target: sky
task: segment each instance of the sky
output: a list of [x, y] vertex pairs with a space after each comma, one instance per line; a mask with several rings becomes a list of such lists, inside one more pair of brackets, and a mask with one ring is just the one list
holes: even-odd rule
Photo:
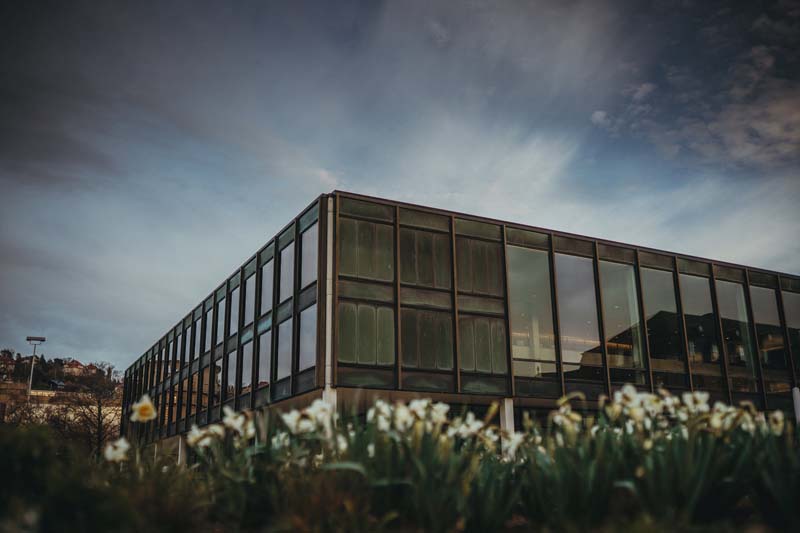
[[26, 335], [46, 335], [45, 355], [128, 366], [317, 195], [340, 189], [792, 273], [800, 274], [800, 7], [798, 1], [542, 1], [267, 2], [53, 2], [12, 0], [0, 6], [0, 346], [27, 353]]

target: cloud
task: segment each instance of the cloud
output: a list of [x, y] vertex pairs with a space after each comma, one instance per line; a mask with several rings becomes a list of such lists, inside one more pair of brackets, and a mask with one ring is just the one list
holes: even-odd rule
[[592, 113], [590, 119], [593, 124], [597, 126], [604, 127], [609, 126], [611, 122], [606, 111], [601, 110], [597, 110]]
[[652, 83], [646, 82], [636, 87], [632, 94], [631, 98], [636, 102], [639, 102], [647, 98], [652, 92], [656, 90], [657, 86]]

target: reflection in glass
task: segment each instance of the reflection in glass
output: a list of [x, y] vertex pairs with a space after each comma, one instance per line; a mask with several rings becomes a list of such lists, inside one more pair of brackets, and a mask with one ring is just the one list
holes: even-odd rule
[[244, 306], [244, 319], [243, 324], [246, 326], [253, 322], [255, 313], [255, 288], [256, 276], [252, 275], [245, 280], [244, 299], [245, 297]]
[[189, 398], [189, 402], [190, 408], [189, 415], [197, 413], [201, 407], [198, 405], [198, 401], [201, 401], [200, 394], [200, 387], [199, 389], [200, 381], [200, 377], [199, 372], [195, 372], [191, 378], [191, 385]]
[[294, 278], [294, 244], [293, 242], [280, 251], [280, 269], [279, 292], [279, 303], [293, 296]]
[[292, 320], [291, 318], [278, 325], [277, 366], [277, 370], [276, 379], [279, 380], [284, 378], [290, 376], [292, 363]]
[[258, 378], [257, 385], [259, 388], [267, 385], [270, 383], [271, 365], [271, 341], [272, 333], [271, 330], [264, 333], [259, 336]]
[[237, 351], [235, 350], [229, 352], [227, 358], [227, 365], [226, 388], [225, 399], [231, 399], [235, 397], [237, 365]]
[[253, 346], [253, 342], [252, 341], [242, 345], [242, 358], [241, 381], [241, 385], [240, 394], [245, 394], [250, 392], [252, 383]]
[[758, 346], [763, 369], [786, 370], [788, 366], [784, 343], [784, 339], [779, 316], [776, 291], [773, 289], [751, 286], [751, 302], [758, 340]]
[[707, 278], [680, 273], [681, 298], [685, 321], [689, 354], [695, 385], [700, 388], [719, 389], [723, 383], [718, 379], [721, 374], [721, 366], [720, 352], [716, 334], [717, 320], [713, 310], [710, 288], [710, 280]]
[[[550, 270], [548, 252], [512, 246], [507, 246], [509, 297], [509, 316], [511, 331], [512, 357], [516, 360], [556, 361], [555, 350], [552, 302], [550, 284]], [[543, 365], [536, 365], [519, 362], [514, 362], [515, 375], [532, 377], [544, 374]]]
[[685, 372], [683, 361], [683, 343], [681, 333], [680, 318], [678, 314], [673, 273], [661, 270], [642, 268], [641, 273], [642, 289], [650, 351], [651, 362], [654, 370], [673, 372]]
[[718, 307], [722, 324], [722, 329], [729, 367], [729, 373], [732, 378], [732, 386], [738, 389], [749, 386], [741, 384], [739, 378], [752, 380], [756, 378], [752, 340], [750, 334], [744, 289], [743, 284], [720, 280], [716, 281]]
[[175, 357], [175, 369], [179, 370], [182, 368], [184, 349], [183, 343], [184, 337], [183, 333], [178, 333], [175, 344], [176, 344], [177, 350]]
[[223, 359], [219, 357], [212, 366], [213, 377], [212, 375], [213, 385], [213, 391], [210, 392], [213, 396], [213, 405], [215, 406], [219, 405], [221, 398], [222, 392]]
[[599, 265], [604, 317], [604, 327], [607, 346], [607, 357], [609, 366], [643, 369], [645, 367], [643, 337], [638, 306], [638, 299], [634, 267], [632, 265], [601, 261]]
[[239, 300], [240, 292], [239, 287], [235, 287], [230, 294], [230, 311], [229, 330], [228, 335], [233, 335], [238, 332], [239, 320], [239, 308], [240, 298]]
[[224, 329], [225, 307], [225, 299], [223, 298], [217, 302], [216, 309], [216, 343], [219, 344], [224, 340]]
[[202, 371], [201, 382], [201, 392], [197, 399], [198, 409], [200, 412], [210, 405], [209, 404], [211, 392], [211, 379], [210, 366], [205, 366]]
[[303, 232], [301, 239], [301, 288], [305, 287], [309, 284], [317, 279], [318, 232], [318, 224], [315, 224]]
[[317, 308], [316, 303], [300, 313], [299, 318], [299, 366], [298, 371], [302, 371], [316, 365]]
[[[602, 366], [602, 352], [599, 334], [593, 266], [592, 259], [556, 253], [555, 260], [557, 279], [557, 289], [562, 359], [564, 363], [577, 363], [583, 365]], [[566, 376], [584, 379], [595, 379], [596, 375], [592, 370], [584, 371], [578, 365], [573, 368], [564, 368]]]
[[273, 277], [274, 265], [272, 259], [261, 267], [261, 289], [260, 312], [262, 315], [272, 310], [273, 300], [273, 285], [274, 281]]
[[201, 339], [202, 327], [202, 318], [198, 318], [194, 323], [194, 344], [192, 352], [192, 359], [198, 358], [200, 354], [201, 345], [202, 337]]
[[800, 378], [800, 293], [796, 293], [783, 291], [782, 295], [784, 310], [784, 316], [788, 332], [789, 345], [793, 357], [796, 376]]

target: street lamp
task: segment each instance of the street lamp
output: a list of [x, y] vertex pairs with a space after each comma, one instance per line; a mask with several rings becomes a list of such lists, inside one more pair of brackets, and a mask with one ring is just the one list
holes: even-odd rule
[[30, 403], [30, 398], [31, 394], [33, 373], [34, 367], [36, 360], [36, 350], [37, 346], [45, 342], [47, 338], [36, 336], [27, 336], [26, 341], [33, 346], [33, 354], [31, 362], [31, 366], [29, 379], [28, 396], [28, 403]]

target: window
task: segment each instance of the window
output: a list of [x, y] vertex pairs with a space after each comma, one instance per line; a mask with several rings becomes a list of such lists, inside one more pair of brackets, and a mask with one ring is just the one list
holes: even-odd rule
[[212, 346], [212, 332], [213, 328], [212, 315], [213, 311], [210, 308], [205, 314], [205, 342], [203, 347], [204, 351], [209, 351]]
[[181, 384], [180, 414], [179, 419], [181, 420], [185, 419], [188, 411], [189, 403], [189, 379], [184, 379]]
[[549, 260], [548, 252], [512, 246], [507, 246], [507, 254], [509, 278], [509, 319], [511, 330], [511, 350], [514, 361], [514, 372], [516, 376], [531, 377], [542, 376], [541, 365], [532, 364], [528, 361], [543, 361], [552, 362], [556, 361]]
[[339, 269], [341, 275], [384, 281], [392, 281], [394, 277], [394, 246], [393, 227], [389, 225], [344, 218], [340, 218], [340, 224], [339, 246], [340, 244]]
[[199, 395], [196, 400], [198, 412], [205, 410], [205, 408], [209, 406], [211, 391], [211, 381], [210, 366], [205, 366], [202, 371]]
[[170, 376], [173, 370], [174, 364], [173, 360], [174, 356], [173, 350], [174, 346], [174, 341], [169, 341], [165, 355], [165, 360], [164, 358], [165, 364], [166, 376]]
[[453, 366], [453, 345], [452, 318], [449, 313], [411, 309], [402, 309], [401, 314], [401, 320], [403, 365], [412, 368], [432, 370], [451, 370]]
[[264, 386], [269, 385], [271, 377], [271, 340], [272, 334], [271, 330], [265, 332], [259, 336], [258, 340], [259, 344], [258, 369], [258, 378], [257, 385], [259, 388]]
[[404, 228], [400, 230], [400, 250], [401, 282], [432, 288], [451, 289], [451, 272], [452, 268], [451, 253], [451, 241], [449, 235]]
[[393, 308], [364, 303], [346, 302], [340, 302], [338, 307], [339, 317], [339, 327], [337, 337], [338, 351], [338, 361], [346, 363], [355, 363], [369, 365], [393, 365], [395, 361], [395, 330], [394, 323], [395, 317]]
[[710, 280], [703, 277], [680, 273], [679, 275], [681, 290], [681, 297], [685, 321], [688, 346], [688, 354], [690, 358], [693, 377], [696, 387], [717, 390], [723, 389], [724, 385], [721, 379], [721, 362], [716, 330], [716, 317], [713, 311], [710, 288]]
[[272, 260], [270, 260], [261, 267], [261, 295], [260, 312], [262, 315], [272, 310], [273, 302], [273, 285], [274, 281], [273, 277], [274, 268], [274, 264]]
[[616, 367], [645, 369], [645, 359], [642, 326], [641, 327], [635, 272], [632, 265], [604, 261], [600, 261], [599, 266], [603, 308], [604, 325], [608, 363], [610, 367]]
[[784, 291], [782, 294], [785, 319], [788, 332], [789, 344], [794, 361], [795, 371], [800, 379], [800, 293]]
[[765, 384], [768, 392], [788, 392], [790, 388], [790, 383], [789, 367], [782, 328], [778, 311], [777, 292], [773, 289], [751, 286], [750, 288], [753, 316], [756, 328], [756, 332], [759, 354], [761, 361]]
[[506, 333], [504, 320], [497, 318], [459, 316], [459, 346], [461, 354], [461, 371], [497, 374], [506, 374], [507, 368]]
[[250, 392], [252, 387], [252, 375], [253, 353], [253, 343], [252, 341], [242, 345], [242, 359], [241, 382], [241, 394], [245, 394]]
[[225, 299], [223, 298], [217, 302], [216, 309], [216, 322], [217, 326], [216, 335], [216, 340], [217, 344], [222, 343], [225, 337], [224, 327], [225, 311]]
[[221, 400], [222, 392], [223, 392], [222, 385], [223, 363], [222, 356], [216, 360], [212, 366], [213, 391], [210, 392], [213, 396], [213, 405], [218, 406]]
[[279, 380], [290, 376], [292, 368], [292, 320], [291, 318], [281, 323], [278, 327], [277, 360], [276, 379]]
[[557, 291], [559, 310], [560, 337], [565, 376], [570, 379], [600, 380], [600, 376], [596, 371], [584, 370], [584, 366], [602, 366], [602, 350], [599, 335], [593, 265], [592, 259], [558, 253], [554, 256], [557, 276]]
[[720, 315], [725, 348], [729, 366], [729, 373], [732, 389], [739, 391], [753, 391], [757, 390], [752, 339], [750, 334], [744, 289], [742, 284], [728, 281], [716, 280], [718, 308]]
[[294, 243], [291, 243], [281, 250], [280, 255], [279, 301], [282, 302], [293, 296], [294, 282]]
[[200, 354], [201, 344], [201, 339], [202, 319], [198, 318], [194, 323], [194, 344], [192, 352], [192, 359], [198, 358]]
[[246, 279], [244, 286], [244, 319], [243, 323], [245, 327], [253, 322], [255, 315], [255, 297], [256, 299], [255, 287], [256, 275], [252, 275]]
[[177, 335], [176, 342], [177, 352], [175, 356], [175, 369], [179, 371], [182, 367], [184, 354], [184, 336], [180, 331]]
[[499, 297], [503, 295], [502, 258], [502, 248], [500, 244], [461, 237], [457, 237], [458, 291]]
[[240, 291], [238, 286], [230, 292], [230, 309], [229, 330], [228, 335], [233, 335], [238, 332], [239, 320]]
[[237, 362], [237, 350], [229, 351], [227, 358], [227, 367], [225, 400], [234, 399], [236, 392]]
[[318, 225], [316, 223], [303, 232], [301, 236], [301, 288], [305, 287], [317, 279], [318, 231]]
[[189, 414], [194, 414], [198, 412], [198, 410], [202, 408], [202, 404], [198, 404], [198, 402], [202, 401], [200, 397], [200, 381], [199, 383], [200, 376], [199, 372], [195, 372], [197, 373], [192, 374], [191, 380], [191, 384], [189, 400], [190, 409]]
[[[642, 293], [652, 368], [654, 372], [685, 373], [683, 339], [681, 333], [680, 318], [678, 314], [673, 272], [647, 268], [641, 268]], [[673, 385], [686, 386], [685, 380], [671, 381], [678, 378], [654, 374], [654, 380], [658, 386], [668, 386]]]
[[317, 306], [314, 304], [300, 313], [299, 318], [299, 364], [298, 371], [301, 372], [304, 370], [315, 366], [316, 362], [317, 314]]

